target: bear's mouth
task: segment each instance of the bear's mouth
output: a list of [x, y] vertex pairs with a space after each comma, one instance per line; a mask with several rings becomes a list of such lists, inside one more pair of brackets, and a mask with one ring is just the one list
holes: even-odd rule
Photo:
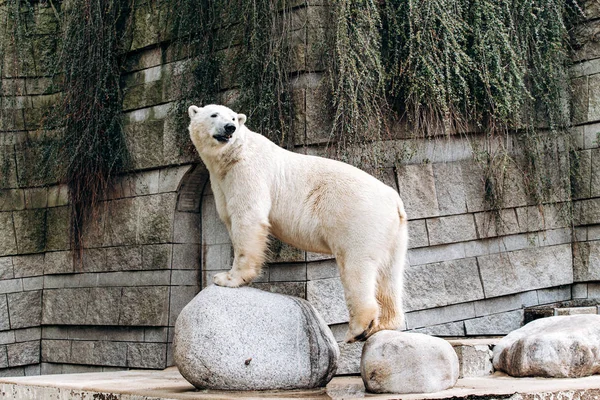
[[218, 141], [222, 143], [227, 143], [232, 136], [232, 134], [224, 134], [220, 135], [213, 135], [214, 138]]

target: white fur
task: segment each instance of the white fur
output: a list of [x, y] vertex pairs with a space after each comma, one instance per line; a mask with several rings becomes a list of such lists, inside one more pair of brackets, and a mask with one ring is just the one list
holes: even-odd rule
[[[251, 131], [245, 126], [246, 116], [235, 112], [224, 106], [208, 105], [201, 108], [194, 106], [189, 107], [191, 122], [189, 128], [191, 138], [209, 172], [218, 213], [228, 229], [234, 248], [233, 266], [229, 272], [217, 274], [213, 279], [217, 285], [235, 287], [250, 283], [261, 271], [269, 233], [283, 241], [307, 251], [332, 254], [336, 257], [350, 315], [348, 341], [362, 339], [381, 329], [397, 329], [403, 325], [402, 300], [403, 272], [408, 239], [407, 220], [402, 201], [394, 190], [363, 171], [341, 162], [323, 158], [298, 154], [282, 149], [261, 135]], [[233, 123], [237, 128], [227, 143], [217, 141], [213, 136], [221, 134], [227, 123]]]

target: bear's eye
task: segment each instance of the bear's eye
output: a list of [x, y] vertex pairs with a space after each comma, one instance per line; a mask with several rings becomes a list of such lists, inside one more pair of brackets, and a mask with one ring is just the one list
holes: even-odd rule
[[235, 117], [234, 118], [233, 116], [232, 121], [235, 121]]
[[217, 116], [217, 114], [213, 114], [212, 113], [211, 118], [216, 118]]

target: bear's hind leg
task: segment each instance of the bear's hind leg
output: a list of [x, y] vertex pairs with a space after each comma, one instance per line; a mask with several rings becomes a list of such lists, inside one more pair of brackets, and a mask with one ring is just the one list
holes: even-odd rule
[[267, 222], [245, 223], [239, 223], [233, 218], [231, 228], [231, 237], [234, 249], [234, 258], [233, 265], [230, 271], [216, 274], [213, 279], [214, 283], [219, 286], [236, 287], [247, 285], [260, 274], [265, 258], [265, 254], [270, 226]]
[[350, 343], [355, 341], [364, 340], [374, 333], [377, 326], [378, 326], [379, 308], [376, 298], [377, 271], [378, 267], [377, 263], [371, 259], [367, 260], [363, 259], [353, 259], [349, 256], [346, 261], [342, 261], [338, 258], [341, 278], [344, 289], [345, 297], [350, 316], [348, 332], [346, 338], [346, 342]]
[[403, 328], [404, 321], [402, 305], [403, 269], [395, 265], [386, 266], [379, 271], [376, 297], [380, 308], [379, 321], [378, 330], [395, 330], [399, 328]]

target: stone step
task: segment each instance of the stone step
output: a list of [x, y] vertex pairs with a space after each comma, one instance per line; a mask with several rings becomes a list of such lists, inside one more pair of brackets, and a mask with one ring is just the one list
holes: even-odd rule
[[[502, 337], [488, 337], [484, 338], [452, 339], [447, 341], [455, 348], [459, 361], [459, 378], [470, 377], [479, 377], [489, 375], [494, 372], [492, 364], [492, 350], [494, 346]], [[355, 375], [360, 374], [360, 359], [362, 352], [363, 342], [352, 343], [350, 344], [339, 342], [340, 350], [340, 358], [338, 364], [338, 368], [337, 375]]]

